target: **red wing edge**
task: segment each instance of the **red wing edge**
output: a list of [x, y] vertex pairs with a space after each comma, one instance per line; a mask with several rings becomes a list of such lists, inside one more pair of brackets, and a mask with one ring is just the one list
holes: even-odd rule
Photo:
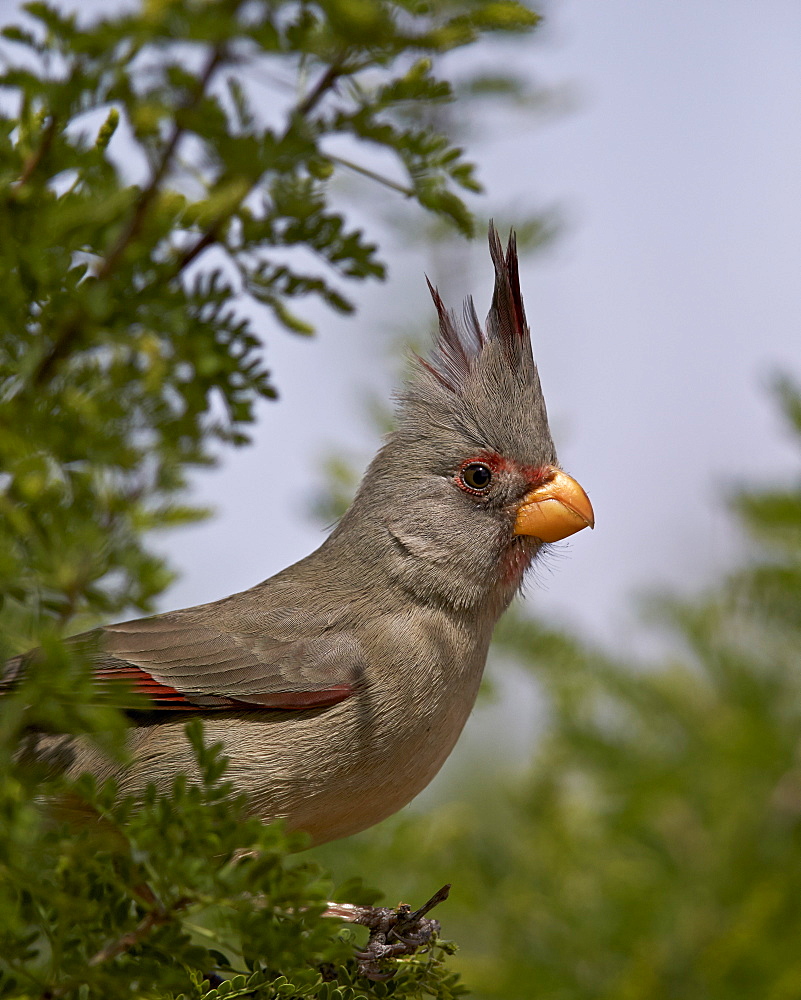
[[95, 675], [99, 683], [107, 687], [117, 681], [127, 681], [135, 691], [150, 699], [152, 710], [169, 711], [219, 711], [226, 710], [257, 711], [266, 709], [287, 710], [304, 710], [331, 706], [344, 700], [354, 693], [354, 686], [350, 684], [338, 684], [321, 690], [256, 693], [246, 699], [233, 698], [229, 696], [197, 692], [182, 692], [155, 679], [145, 671], [132, 665], [121, 667], [98, 667]]

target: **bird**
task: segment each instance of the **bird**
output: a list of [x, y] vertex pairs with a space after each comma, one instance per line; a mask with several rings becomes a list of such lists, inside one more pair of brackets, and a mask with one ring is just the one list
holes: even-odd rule
[[[74, 638], [90, 651], [94, 681], [104, 690], [120, 682], [148, 700], [131, 708], [125, 762], [108, 756], [86, 736], [36, 735], [32, 752], [69, 777], [90, 771], [97, 780], [115, 779], [120, 795], [141, 794], [150, 782], [166, 792], [179, 772], [197, 779], [198, 765], [185, 732], [187, 718], [202, 716], [205, 739], [222, 744], [233, 786], [247, 794], [251, 811], [267, 822], [280, 818], [318, 844], [360, 832], [401, 809], [431, 781], [451, 752], [474, 705], [496, 623], [547, 546], [594, 524], [594, 511], [585, 490], [558, 465], [521, 295], [515, 234], [511, 232], [505, 249], [491, 221], [488, 242], [496, 279], [486, 323], [482, 326], [470, 297], [461, 317], [446, 307], [437, 289], [428, 283], [439, 323], [431, 355], [414, 358], [412, 370], [399, 395], [396, 425], [366, 471], [351, 505], [316, 551], [252, 588], [210, 603], [107, 626]], [[31, 660], [27, 653], [7, 662], [0, 693], [13, 689]]]

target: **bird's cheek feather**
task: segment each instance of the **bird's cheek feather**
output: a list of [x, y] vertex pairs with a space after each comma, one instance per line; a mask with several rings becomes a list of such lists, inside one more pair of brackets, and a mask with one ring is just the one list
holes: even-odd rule
[[548, 481], [530, 490], [518, 506], [514, 528], [514, 534], [536, 537], [545, 542], [552, 542], [565, 538], [586, 527], [594, 528], [594, 513], [589, 498], [578, 482], [559, 469], [554, 469]]

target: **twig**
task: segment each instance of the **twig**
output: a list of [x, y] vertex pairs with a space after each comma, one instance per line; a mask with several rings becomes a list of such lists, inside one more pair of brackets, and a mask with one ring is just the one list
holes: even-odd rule
[[[123, 935], [102, 948], [89, 959], [88, 966], [94, 967], [115, 958], [143, 941], [154, 928], [169, 921], [175, 913], [185, 908], [192, 900], [183, 897], [167, 909], [157, 906], [147, 913], [134, 930]], [[75, 983], [71, 982], [47, 988], [41, 993], [40, 1000], [55, 1000], [74, 990]], [[156, 899], [149, 886], [143, 884], [135, 888], [136, 894], [148, 899]]]
[[[216, 242], [221, 228], [225, 220], [219, 217], [213, 221], [209, 228], [189, 249], [184, 252], [178, 260], [171, 277], [176, 277], [182, 273], [184, 269], [206, 249]], [[252, 184], [248, 189], [243, 198], [247, 196], [253, 188]]]
[[398, 183], [376, 172], [347, 159], [329, 154], [326, 154], [329, 160], [362, 175], [383, 185], [403, 195], [408, 198], [414, 197], [415, 192], [412, 188]]
[[147, 914], [140, 922], [134, 930], [122, 936], [98, 951], [89, 960], [89, 966], [96, 966], [116, 957], [136, 945], [146, 937], [154, 927], [161, 923], [165, 922], [166, 918], [164, 911], [158, 911], [154, 910]]
[[181, 899], [168, 909], [156, 908], [147, 913], [134, 930], [123, 935], [100, 950], [90, 958], [88, 964], [93, 967], [114, 958], [133, 947], [145, 939], [154, 928], [169, 921], [175, 913], [186, 907], [190, 901], [189, 899]]
[[99, 280], [107, 277], [113, 270], [126, 249], [140, 231], [150, 205], [158, 193], [162, 181], [170, 166], [176, 148], [185, 130], [185, 126], [180, 123], [180, 113], [194, 107], [202, 97], [211, 78], [225, 55], [222, 46], [215, 46], [191, 96], [182, 106], [177, 113], [172, 132], [163, 150], [158, 164], [147, 187], [139, 198], [134, 212], [127, 226], [99, 268], [96, 276]]
[[309, 113], [319, 102], [328, 90], [332, 88], [340, 76], [347, 72], [343, 58], [337, 60], [327, 67], [315, 86], [309, 93], [304, 100], [299, 103], [295, 110], [295, 114], [304, 115]]
[[28, 158], [19, 179], [13, 184], [13, 190], [17, 191], [27, 183], [35, 172], [51, 147], [57, 131], [57, 119], [51, 115], [39, 146]]

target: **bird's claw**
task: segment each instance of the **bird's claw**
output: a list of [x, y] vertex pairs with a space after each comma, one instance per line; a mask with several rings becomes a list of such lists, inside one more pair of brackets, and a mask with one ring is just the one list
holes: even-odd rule
[[366, 948], [356, 951], [359, 974], [373, 981], [384, 981], [393, 977], [396, 970], [392, 968], [387, 969], [385, 963], [389, 960], [413, 954], [417, 949], [428, 944], [440, 930], [440, 921], [424, 916], [437, 904], [447, 898], [451, 885], [446, 885], [421, 907], [414, 912], [408, 904], [401, 904], [395, 909], [387, 907], [362, 907], [350, 917], [351, 921], [369, 927], [370, 937]]

